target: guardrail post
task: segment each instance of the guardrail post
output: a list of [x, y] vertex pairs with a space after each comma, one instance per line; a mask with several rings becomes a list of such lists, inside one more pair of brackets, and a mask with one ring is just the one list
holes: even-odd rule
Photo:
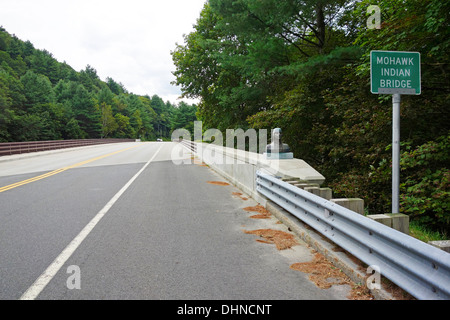
[[355, 198], [345, 198], [343, 199], [331, 199], [331, 202], [333, 202], [341, 206], [353, 211], [362, 215], [364, 215], [364, 201], [363, 199]]
[[373, 215], [369, 215], [367, 216], [368, 218], [380, 223], [389, 227], [392, 228], [392, 218], [385, 214], [375, 214]]
[[330, 188], [320, 188], [319, 191], [319, 196], [327, 200], [332, 200], [332, 189]]
[[407, 215], [390, 213], [392, 214], [387, 214], [388, 216], [392, 218], [392, 228], [399, 231], [409, 235], [409, 216]]
[[320, 188], [319, 187], [315, 187], [307, 186], [309, 187], [305, 187], [304, 190], [308, 192], [312, 193], [316, 195], [319, 195], [320, 191]]
[[402, 214], [393, 214], [387, 213], [389, 214], [382, 214], [368, 215], [367, 217], [373, 220], [381, 223], [391, 228], [409, 235], [409, 216]]
[[428, 242], [429, 244], [442, 250], [446, 252], [450, 253], [450, 240], [444, 240], [440, 241], [432, 241]]

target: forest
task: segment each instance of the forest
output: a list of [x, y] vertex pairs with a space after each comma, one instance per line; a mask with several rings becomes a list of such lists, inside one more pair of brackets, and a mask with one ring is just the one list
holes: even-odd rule
[[[391, 209], [392, 113], [392, 96], [370, 94], [370, 51], [375, 50], [417, 52], [421, 53], [422, 83], [422, 95], [402, 95], [401, 114], [401, 212], [410, 216], [411, 223], [417, 223], [446, 237], [450, 234], [450, 196], [449, 189], [450, 137], [449, 96], [450, 2], [437, 0], [361, 0], [208, 0], [205, 5], [191, 33], [185, 35], [184, 43], [177, 44], [171, 55], [175, 64], [176, 84], [182, 87], [183, 96], [200, 99], [197, 116], [203, 123], [204, 129], [271, 129], [279, 127], [283, 130], [284, 142], [289, 144], [296, 158], [305, 160], [325, 176], [336, 197], [355, 197], [364, 199], [367, 214], [389, 213]], [[374, 3], [380, 8], [380, 25], [376, 28], [369, 28], [368, 23], [373, 13], [367, 10]]]
[[179, 128], [193, 129], [193, 123], [196, 119], [197, 106], [181, 102], [177, 105], [165, 101], [156, 94], [152, 96], [142, 96], [131, 93], [120, 83], [108, 77], [105, 82], [100, 79], [94, 67], [87, 65], [85, 69], [78, 72], [66, 63], [60, 62], [48, 51], [36, 49], [30, 41], [23, 41], [8, 33], [4, 28], [0, 26], [0, 142], [41, 141], [50, 140], [75, 139], [126, 138], [148, 140], [163, 138], [169, 139], [172, 131]]

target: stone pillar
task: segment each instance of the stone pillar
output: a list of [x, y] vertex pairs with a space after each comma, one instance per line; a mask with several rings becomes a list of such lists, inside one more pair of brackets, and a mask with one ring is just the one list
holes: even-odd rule
[[348, 198], [350, 199], [344, 198], [346, 199], [331, 199], [331, 201], [337, 204], [362, 215], [364, 215], [364, 201], [363, 199], [355, 198]]
[[373, 220], [381, 223], [391, 228], [409, 235], [409, 216], [402, 214], [392, 214], [388, 213], [390, 214], [382, 214], [368, 215], [367, 217]]
[[369, 215], [367, 216], [368, 218], [392, 228], [392, 218], [390, 217], [386, 214], [377, 214], [373, 215]]
[[408, 215], [400, 214], [387, 214], [388, 216], [392, 218], [392, 228], [399, 231], [409, 235], [409, 217]]

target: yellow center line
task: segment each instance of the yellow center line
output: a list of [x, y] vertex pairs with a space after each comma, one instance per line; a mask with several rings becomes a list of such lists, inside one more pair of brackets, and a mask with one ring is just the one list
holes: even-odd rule
[[31, 183], [36, 181], [41, 180], [60, 173], [92, 162], [112, 156], [141, 146], [142, 145], [138, 145], [132, 147], [121, 150], [101, 156], [84, 161], [76, 164], [55, 170], [35, 177], [25, 180], [9, 185], [0, 188], [0, 193]]

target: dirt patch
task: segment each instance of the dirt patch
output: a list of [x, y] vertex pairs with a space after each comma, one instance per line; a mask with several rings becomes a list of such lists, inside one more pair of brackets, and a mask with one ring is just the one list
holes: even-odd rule
[[265, 240], [258, 239], [257, 241], [263, 243], [271, 244], [275, 244], [278, 250], [284, 250], [300, 244], [296, 240], [293, 235], [282, 231], [270, 229], [259, 229], [261, 230], [247, 231], [243, 231], [247, 234], [252, 234], [257, 235], [265, 239]]
[[374, 298], [366, 287], [356, 284], [339, 269], [332, 264], [320, 253], [316, 253], [312, 262], [296, 263], [290, 266], [291, 269], [310, 274], [309, 279], [318, 287], [322, 289], [327, 289], [335, 285], [347, 285], [351, 286], [351, 291], [348, 297], [351, 300], [374, 300]]
[[258, 206], [244, 208], [245, 211], [250, 212], [258, 212], [259, 214], [251, 216], [252, 219], [266, 219], [270, 218], [271, 214], [269, 213], [267, 209], [260, 205], [256, 205]]
[[197, 160], [198, 161], [194, 161], [194, 165], [195, 164], [202, 167], [207, 167], [209, 166], [205, 163], [201, 161]]
[[193, 164], [195, 164], [201, 166], [208, 166], [205, 163], [198, 158], [194, 156], [193, 157], [192, 155], [191, 160], [193, 160]]
[[320, 254], [316, 253], [312, 262], [296, 263], [290, 266], [291, 269], [299, 271], [310, 274], [310, 280], [314, 282], [319, 288], [323, 289], [327, 289], [334, 285], [350, 284], [350, 279], [338, 269], [336, 268], [329, 262]]
[[229, 186], [230, 184], [225, 182], [217, 181], [207, 181], [208, 184], [223, 186]]
[[[415, 300], [415, 298], [405, 291], [396, 285], [386, 278], [382, 276], [381, 279], [381, 284], [383, 288], [386, 292], [390, 293], [394, 300]], [[360, 260], [355, 257], [345, 250], [338, 246], [333, 249], [334, 252], [342, 252], [346, 254], [346, 256], [356, 264], [359, 271], [366, 273], [368, 266]], [[357, 292], [354, 293], [357, 294]], [[367, 276], [366, 279], [367, 281]]]
[[249, 198], [244, 197], [242, 193], [237, 192], [233, 192], [232, 195], [235, 196], [236, 196], [245, 201], [249, 200], [247, 199]]
[[395, 300], [417, 300], [413, 296], [396, 285], [389, 280], [383, 277], [382, 278], [382, 285], [383, 289], [390, 293]]

